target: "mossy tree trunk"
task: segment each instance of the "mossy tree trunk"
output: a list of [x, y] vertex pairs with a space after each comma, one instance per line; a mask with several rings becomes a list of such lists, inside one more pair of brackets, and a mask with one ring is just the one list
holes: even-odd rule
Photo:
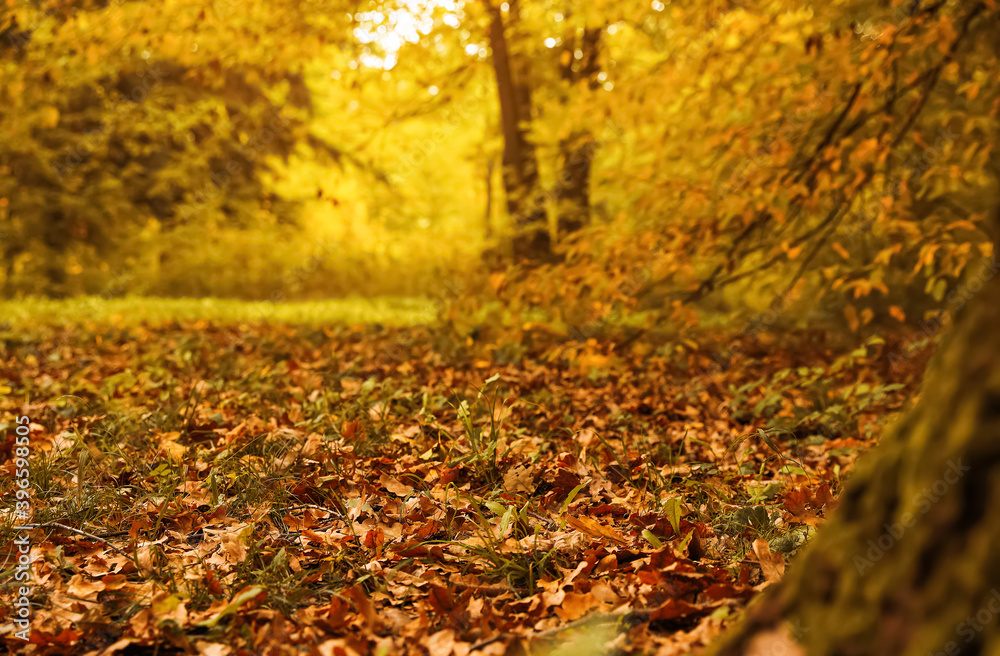
[[785, 580], [750, 608], [744, 621], [712, 648], [713, 654], [908, 655], [1000, 654], [1000, 277], [995, 259], [988, 258], [983, 270], [964, 284], [971, 301], [959, 311], [953, 327], [930, 365], [918, 404], [881, 441], [848, 482], [836, 513], [804, 554], [793, 563]]

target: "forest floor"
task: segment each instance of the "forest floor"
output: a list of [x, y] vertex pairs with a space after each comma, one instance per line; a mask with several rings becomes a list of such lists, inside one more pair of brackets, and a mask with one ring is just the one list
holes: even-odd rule
[[[112, 312], [84, 322], [0, 326], [3, 354], [0, 507], [3, 545], [29, 535], [32, 563], [29, 643], [17, 638], [13, 556], [3, 566], [0, 638], [15, 654], [404, 654], [603, 653], [609, 646], [627, 653], [684, 654], [711, 641], [755, 593], [780, 578], [788, 560], [830, 512], [857, 456], [871, 446], [887, 421], [913, 400], [931, 345], [887, 337], [844, 352], [827, 346], [821, 334], [742, 335], [671, 344], [565, 344], [506, 363], [484, 344], [455, 342], [423, 327], [326, 327], [299, 323], [124, 319]], [[28, 505], [16, 506], [17, 481], [26, 473], [32, 492]], [[28, 451], [18, 451], [17, 424], [29, 425]]]

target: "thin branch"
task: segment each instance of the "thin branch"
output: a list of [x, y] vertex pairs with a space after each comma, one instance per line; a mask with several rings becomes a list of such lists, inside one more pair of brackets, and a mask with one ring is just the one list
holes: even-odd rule
[[107, 540], [101, 537], [85, 531], [56, 522], [46, 522], [37, 524], [27, 524], [22, 527], [31, 529], [50, 528], [58, 528], [75, 533], [104, 544], [117, 553], [133, 561], [133, 557], [126, 553], [116, 546]]
[[[896, 147], [909, 131], [929, 99], [945, 65], [954, 59], [960, 43], [968, 33], [971, 23], [985, 8], [984, 3], [978, 3], [966, 16], [960, 32], [951, 45], [948, 52], [937, 66], [920, 74], [911, 84], [904, 88], [904, 92], [924, 83], [923, 91], [910, 113], [905, 124], [891, 142], [891, 147]], [[813, 165], [824, 149], [832, 143], [847, 116], [859, 97], [861, 82], [855, 83], [851, 97], [812, 154], [801, 167], [796, 167], [785, 176], [792, 175], [795, 183], [808, 175], [810, 183], [815, 180], [818, 172]], [[745, 277], [760, 267], [719, 280], [718, 276], [727, 266], [721, 263], [686, 298], [687, 303], [698, 300], [720, 287]], [[726, 256], [726, 260], [730, 260], [745, 239], [757, 228], [764, 225], [772, 215], [762, 209], [735, 239]], [[863, 113], [847, 130], [842, 136], [848, 136], [865, 124], [871, 117], [891, 109], [898, 98], [899, 93], [894, 91], [885, 104], [871, 112]], [[796, 239], [795, 244], [803, 243], [812, 238], [840, 216], [839, 203], [825, 220], [806, 234]], [[828, 237], [820, 239], [819, 248]], [[809, 261], [815, 256], [811, 254], [805, 262]]]
[[952, 43], [947, 53], [938, 65], [932, 70], [923, 92], [915, 104], [907, 120], [892, 142], [892, 147], [897, 146], [905, 137], [919, 116], [929, 99], [933, 90], [936, 85], [945, 66], [953, 60], [960, 44], [968, 32], [972, 22], [985, 8], [984, 3], [978, 3], [969, 13], [963, 22], [961, 30]]
[[813, 260], [825, 244], [833, 232], [840, 220], [846, 213], [841, 211], [841, 209], [850, 207], [850, 203], [846, 203], [837, 207], [835, 212], [830, 215], [837, 220], [831, 222], [828, 230], [823, 234], [803, 260], [799, 268], [789, 284], [786, 288], [782, 297], [787, 297], [798, 282], [802, 277]]
[[[841, 202], [835, 204], [824, 220], [808, 231], [791, 242], [792, 247], [797, 246], [811, 239], [818, 234], [835, 219], [846, 201], [842, 200]], [[867, 179], [862, 182], [862, 186], [867, 183]]]
[[852, 94], [845, 106], [827, 132], [822, 140], [816, 147], [812, 155], [805, 161], [801, 167], [792, 167], [796, 174], [793, 179], [796, 182], [800, 181], [805, 174], [810, 173], [812, 176], [812, 166], [823, 150], [831, 144], [837, 132], [855, 104], [860, 94], [862, 87], [862, 82], [857, 82], [854, 86]]

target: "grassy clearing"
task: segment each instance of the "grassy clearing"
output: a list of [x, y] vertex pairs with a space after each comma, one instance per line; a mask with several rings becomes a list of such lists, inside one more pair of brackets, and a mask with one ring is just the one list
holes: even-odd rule
[[189, 321], [201, 320], [224, 324], [260, 322], [321, 325], [342, 324], [378, 324], [390, 326], [409, 326], [429, 324], [436, 319], [437, 306], [430, 299], [398, 297], [366, 298], [357, 297], [308, 302], [254, 302], [226, 299], [183, 299], [144, 297], [107, 298], [90, 296], [61, 300], [32, 297], [24, 299], [0, 301], [0, 317], [11, 326], [47, 324], [83, 324], [88, 322], [127, 325], [143, 323], [160, 324], [172, 321]]

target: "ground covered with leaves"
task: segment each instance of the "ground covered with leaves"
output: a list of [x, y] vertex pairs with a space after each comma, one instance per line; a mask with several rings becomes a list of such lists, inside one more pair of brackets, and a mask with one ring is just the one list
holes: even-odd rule
[[[110, 319], [99, 323], [10, 328], [3, 331], [0, 541], [15, 555], [16, 525], [30, 524], [32, 568], [30, 642], [14, 637], [14, 556], [3, 564], [2, 638], [12, 651], [35, 654], [411, 654], [596, 653], [611, 647], [623, 653], [686, 653], [711, 641], [757, 591], [774, 581], [830, 510], [855, 458], [872, 444], [885, 422], [911, 401], [930, 346], [901, 339], [871, 339], [859, 348], [832, 348], [818, 333], [744, 335], [679, 343], [561, 344], [510, 361], [501, 350], [469, 340], [458, 344], [427, 328], [337, 328], [280, 324], [123, 322]], [[30, 516], [17, 516], [15, 480], [26, 464], [32, 488]], [[14, 431], [20, 416], [30, 420], [30, 455], [19, 460]]]

